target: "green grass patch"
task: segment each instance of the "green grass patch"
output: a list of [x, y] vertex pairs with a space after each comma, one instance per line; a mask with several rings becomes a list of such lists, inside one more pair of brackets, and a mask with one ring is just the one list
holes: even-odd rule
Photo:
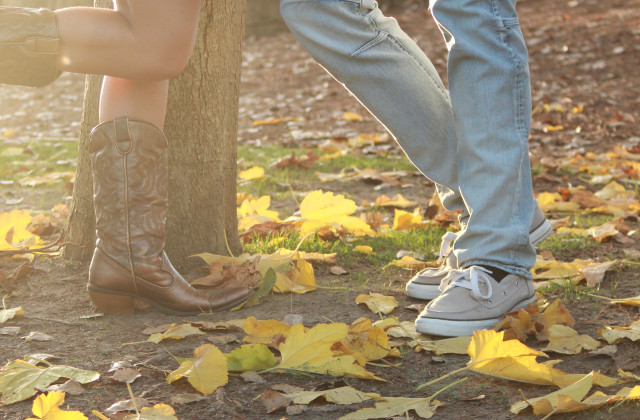
[[0, 179], [7, 181], [18, 181], [28, 177], [41, 176], [53, 172], [75, 172], [75, 167], [77, 155], [77, 143], [73, 142], [58, 142], [35, 141], [19, 145], [8, 143], [0, 143]]
[[[404, 250], [423, 253], [428, 261], [433, 259], [433, 254], [439, 249], [441, 237], [446, 231], [442, 228], [432, 228], [424, 230], [398, 231], [391, 231], [387, 234], [375, 237], [360, 237], [350, 240], [325, 241], [316, 235], [309, 236], [302, 244], [299, 249], [306, 252], [329, 253], [336, 253], [337, 263], [347, 269], [365, 263], [372, 268], [379, 269], [397, 259], [397, 251]], [[272, 254], [281, 248], [296, 249], [302, 238], [298, 232], [271, 235], [265, 238], [255, 238], [243, 245], [243, 251], [250, 254]], [[366, 245], [372, 247], [372, 253], [368, 255], [353, 251], [357, 245]]]
[[549, 251], [558, 259], [563, 259], [563, 254], [574, 254], [578, 251], [582, 252], [599, 248], [601, 244], [590, 237], [588, 237], [577, 235], [561, 235], [553, 234], [536, 247], [538, 251]]
[[575, 214], [575, 223], [578, 228], [586, 229], [604, 224], [614, 219], [611, 215], [600, 214], [598, 213], [584, 213], [580, 214]]

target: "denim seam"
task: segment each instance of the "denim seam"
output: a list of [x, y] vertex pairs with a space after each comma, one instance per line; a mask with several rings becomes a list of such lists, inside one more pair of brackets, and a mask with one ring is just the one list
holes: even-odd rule
[[353, 53], [352, 56], [355, 57], [359, 55], [383, 41], [383, 40], [388, 39], [393, 42], [396, 46], [398, 48], [412, 58], [412, 59], [432, 81], [434, 81], [440, 92], [446, 96], [447, 92], [441, 84], [441, 81], [434, 78], [430, 72], [425, 68], [417, 57], [410, 51], [403, 46], [401, 42], [394, 37], [391, 33], [380, 30], [372, 18], [368, 17], [371, 24], [378, 32], [378, 35], [372, 40], [365, 44]]
[[351, 52], [351, 57], [356, 57], [362, 53], [372, 48], [376, 45], [382, 42], [389, 35], [386, 33], [378, 30], [378, 34], [372, 39], [361, 46], [352, 53]]

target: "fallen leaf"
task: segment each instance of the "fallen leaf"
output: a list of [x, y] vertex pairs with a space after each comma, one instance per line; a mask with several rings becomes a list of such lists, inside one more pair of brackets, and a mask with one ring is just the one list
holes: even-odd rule
[[9, 320], [14, 318], [17, 314], [18, 315], [24, 314], [22, 307], [16, 307], [18, 308], [4, 309], [0, 310], [0, 324], [1, 324]]
[[266, 380], [256, 372], [254, 371], [245, 371], [247, 372], [242, 372], [240, 375], [243, 379], [245, 382], [249, 382], [258, 384], [262, 384], [266, 383]]
[[137, 407], [137, 409], [150, 406], [149, 401], [143, 398], [137, 397], [135, 399], [131, 399], [119, 401], [115, 403], [110, 406], [104, 411], [106, 415], [112, 416], [122, 412], [134, 411]]
[[65, 393], [58, 391], [53, 391], [46, 394], [41, 394], [33, 401], [32, 412], [39, 419], [31, 418], [26, 420], [54, 420], [58, 419], [63, 420], [87, 420], [87, 417], [82, 413], [78, 411], [65, 411], [60, 409], [60, 406], [64, 403]]
[[581, 335], [576, 331], [569, 327], [555, 324], [549, 328], [549, 344], [541, 351], [551, 351], [564, 354], [578, 354], [583, 350], [594, 350], [600, 346], [600, 342], [587, 335]]
[[356, 304], [365, 304], [372, 312], [385, 314], [385, 315], [390, 313], [399, 306], [394, 296], [385, 296], [379, 293], [371, 293], [369, 294], [363, 294], [359, 295], [356, 299]]
[[344, 275], [348, 274], [349, 272], [340, 266], [331, 266], [329, 270], [330, 273], [337, 276]]
[[66, 393], [64, 394], [76, 395], [80, 395], [84, 393], [84, 389], [81, 384], [74, 380], [69, 380], [62, 384], [52, 385], [44, 389], [38, 390], [41, 392], [45, 392], [58, 391]]
[[185, 323], [177, 326], [174, 324], [170, 325], [169, 329], [162, 333], [155, 333], [150, 336], [147, 340], [149, 342], [156, 343], [156, 344], [166, 339], [172, 339], [176, 340], [184, 338], [191, 335], [204, 335], [205, 333], [193, 326], [189, 323]]
[[342, 227], [351, 233], [358, 236], [375, 234], [367, 224], [359, 218], [350, 215], [357, 211], [357, 206], [353, 200], [346, 199], [343, 195], [335, 195], [331, 192], [324, 192], [320, 190], [316, 190], [307, 194], [300, 205], [300, 218], [302, 222], [300, 229], [303, 235], [317, 231], [322, 228], [327, 227], [337, 228]]
[[29, 335], [22, 337], [25, 341], [42, 341], [40, 342], [50, 341], [54, 338], [44, 333], [38, 332], [30, 332]]
[[366, 379], [376, 379], [381, 380], [356, 363], [355, 356], [344, 356], [334, 357], [330, 348], [336, 343], [345, 339], [348, 333], [348, 326], [337, 322], [336, 324], [319, 324], [305, 332], [303, 326], [299, 324], [292, 326], [286, 341], [279, 346], [281, 361], [277, 368], [282, 369], [340, 376], [356, 377]]
[[640, 399], [640, 385], [633, 388], [624, 388], [614, 395], [610, 396], [598, 391], [583, 400], [582, 399], [589, 390], [594, 379], [594, 373], [587, 375], [581, 380], [567, 387], [555, 392], [542, 397], [527, 400], [513, 405], [510, 410], [514, 413], [518, 413], [528, 406], [532, 406], [535, 415], [544, 415], [574, 412], [598, 408], [604, 405]]
[[266, 389], [260, 396], [261, 401], [266, 409], [267, 413], [272, 413], [279, 410], [283, 409], [291, 404], [291, 401], [283, 396], [283, 395], [271, 389]]
[[416, 207], [417, 203], [413, 201], [408, 200], [403, 196], [401, 194], [397, 194], [393, 199], [385, 195], [382, 195], [377, 198], [374, 203], [374, 206], [383, 207], [390, 207], [407, 208]]
[[252, 168], [242, 171], [238, 173], [238, 177], [243, 180], [247, 181], [259, 179], [264, 177], [265, 176], [265, 172], [264, 168], [260, 167], [252, 167]]
[[208, 398], [204, 396], [199, 394], [175, 394], [170, 397], [170, 401], [174, 404], [179, 405], [188, 404], [205, 400]]
[[422, 215], [420, 213], [418, 208], [412, 213], [397, 209], [395, 209], [393, 228], [395, 230], [410, 230], [424, 227]]
[[321, 397], [325, 399], [327, 402], [341, 405], [345, 405], [358, 403], [373, 399], [382, 399], [379, 394], [363, 392], [348, 386], [344, 386], [342, 387], [319, 391], [304, 391], [286, 394], [283, 396], [296, 404], [308, 404]]
[[131, 384], [138, 378], [142, 376], [139, 372], [137, 368], [125, 367], [116, 370], [114, 374], [110, 379], [117, 382], [127, 383]]
[[372, 253], [373, 250], [372, 247], [364, 245], [359, 245], [355, 247], [354, 248], [354, 252], [356, 252], [368, 255]]
[[246, 319], [244, 325], [244, 330], [247, 335], [243, 340], [243, 342], [253, 344], [258, 344], [273, 345], [274, 337], [278, 336], [286, 338], [291, 330], [291, 326], [276, 320], [269, 320], [261, 321], [252, 316]]
[[304, 259], [299, 259], [293, 262], [293, 267], [286, 275], [281, 273], [276, 273], [276, 281], [273, 290], [281, 293], [290, 292], [301, 294], [314, 290], [317, 288], [315, 280], [314, 270], [312, 265]]
[[22, 360], [15, 360], [3, 366], [0, 370], [0, 391], [2, 395], [0, 402], [7, 405], [27, 399], [36, 394], [36, 390], [45, 388], [62, 377], [74, 380], [82, 384], [84, 384], [95, 381], [100, 377], [100, 373], [75, 368], [62, 365], [55, 365], [44, 368], [32, 364]]
[[370, 319], [362, 317], [356, 320], [349, 326], [349, 330], [345, 339], [340, 342], [342, 348], [347, 350], [346, 354], [353, 354], [357, 360], [361, 357], [364, 359], [362, 365], [369, 361], [373, 361], [381, 359], [389, 355], [391, 349], [387, 335], [383, 329], [373, 325]]
[[640, 321], [635, 321], [627, 327], [606, 326], [597, 332], [610, 344], [612, 344], [622, 339], [626, 338], [631, 340], [636, 341], [640, 340]]
[[256, 344], [254, 345], [243, 345], [238, 349], [232, 351], [226, 355], [228, 370], [233, 372], [258, 371], [269, 369], [277, 365], [277, 362], [273, 354], [265, 344]]
[[383, 397], [385, 401], [380, 402], [376, 402], [375, 407], [369, 408], [364, 408], [352, 413], [343, 416], [338, 420], [362, 420], [388, 418], [392, 417], [401, 416], [402, 418], [409, 417], [409, 411], [414, 410], [417, 415], [422, 418], [431, 418], [435, 413], [438, 406], [442, 405], [439, 401], [435, 400], [431, 397], [423, 398]]
[[594, 288], [598, 287], [603, 280], [605, 274], [607, 270], [617, 263], [617, 259], [609, 262], [588, 266], [582, 269], [582, 274], [585, 276], [588, 287]]
[[416, 340], [416, 343], [421, 349], [426, 350], [438, 355], [445, 354], [468, 354], [467, 351], [471, 342], [471, 337], [467, 336], [468, 337], [458, 337], [446, 339], [429, 341], [421, 340]]
[[180, 378], [185, 377], [194, 388], [205, 395], [213, 393], [219, 387], [225, 385], [228, 381], [228, 376], [227, 361], [224, 355], [218, 348], [211, 344], [204, 344], [194, 350], [194, 358], [184, 361], [177, 370], [170, 373], [166, 379], [167, 383], [171, 383]]
[[122, 420], [178, 420], [178, 417], [175, 416], [175, 410], [171, 406], [164, 404], [157, 404], [152, 407], [143, 407], [140, 411], [140, 415], [134, 414], [128, 415]]

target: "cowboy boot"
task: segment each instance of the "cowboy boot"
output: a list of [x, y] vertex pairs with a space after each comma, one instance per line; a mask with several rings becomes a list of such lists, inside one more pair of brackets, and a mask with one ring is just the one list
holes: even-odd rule
[[10, 7], [0, 7], [0, 83], [39, 87], [49, 84], [58, 78], [61, 73], [59, 69], [60, 51], [60, 43], [56, 16], [51, 10]]
[[143, 121], [125, 118], [120, 118], [99, 125], [92, 131], [89, 146], [92, 162], [97, 237], [96, 246], [90, 267], [88, 288], [91, 299], [99, 311], [110, 314], [133, 312], [134, 300], [144, 301], [164, 312], [176, 315], [192, 315], [234, 307], [251, 296], [251, 289], [245, 285], [225, 285], [212, 291], [198, 290], [189, 285], [171, 265], [164, 252], [165, 236], [165, 224], [168, 206], [167, 193], [168, 164], [167, 159], [167, 143], [163, 132], [152, 124]]

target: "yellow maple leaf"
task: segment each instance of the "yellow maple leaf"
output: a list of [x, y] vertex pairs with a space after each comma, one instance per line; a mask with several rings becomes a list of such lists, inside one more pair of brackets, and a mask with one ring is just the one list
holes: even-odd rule
[[264, 168], [256, 166], [240, 172], [238, 175], [239, 178], [246, 181], [254, 180], [262, 178], [265, 176], [265, 172]]
[[281, 293], [290, 292], [301, 294], [314, 290], [317, 288], [315, 280], [314, 270], [312, 265], [304, 259], [298, 259], [293, 264], [294, 266], [286, 273], [276, 273], [276, 282], [273, 290]]
[[372, 312], [379, 313], [388, 314], [398, 307], [398, 304], [394, 296], [385, 296], [379, 293], [371, 293], [369, 294], [363, 294], [359, 295], [356, 299], [356, 304], [365, 304]]
[[238, 213], [238, 217], [243, 217], [254, 214], [267, 217], [271, 220], [276, 221], [280, 221], [278, 217], [278, 212], [272, 210], [268, 210], [271, 204], [271, 197], [267, 195], [261, 197], [257, 199], [245, 199], [241, 204], [237, 211]]
[[195, 389], [204, 394], [210, 394], [215, 391], [218, 387], [225, 385], [228, 381], [228, 372], [226, 356], [215, 346], [211, 344], [204, 344], [194, 350], [194, 358], [183, 362], [179, 368], [168, 375], [166, 379], [167, 383], [171, 383], [183, 377], [187, 378], [189, 382]]
[[331, 192], [324, 192], [320, 190], [316, 190], [311, 192], [305, 196], [300, 206], [300, 216], [302, 223], [300, 230], [303, 235], [314, 232], [322, 228], [327, 227], [337, 228], [342, 227], [351, 233], [359, 236], [375, 234], [369, 225], [359, 218], [351, 216], [357, 209], [356, 203], [352, 200], [347, 199], [342, 195], [335, 195]]
[[423, 219], [419, 212], [419, 209], [417, 209], [412, 213], [397, 209], [395, 209], [395, 213], [394, 217], [393, 228], [395, 230], [409, 230], [423, 227], [422, 223]]
[[381, 359], [389, 355], [391, 348], [389, 344], [389, 340], [387, 335], [383, 329], [373, 325], [370, 319], [362, 317], [356, 320], [350, 325], [347, 336], [341, 343], [349, 352], [345, 354], [353, 354], [360, 363], [358, 355], [361, 355], [365, 361], [372, 361]]
[[300, 324], [293, 325], [285, 342], [280, 344], [281, 361], [277, 368], [325, 374], [372, 379], [379, 379], [356, 363], [356, 359], [352, 356], [344, 356], [334, 357], [331, 347], [335, 344], [345, 339], [348, 333], [348, 325], [341, 323], [319, 324], [305, 332], [304, 327]]
[[0, 251], [8, 251], [26, 247], [28, 249], [39, 247], [43, 244], [42, 240], [37, 236], [28, 231], [26, 228], [31, 222], [32, 218], [28, 212], [23, 210], [13, 210], [9, 212], [0, 213]]
[[263, 321], [259, 320], [252, 316], [245, 320], [243, 327], [244, 330], [247, 335], [242, 341], [246, 343], [257, 344], [270, 344], [273, 342], [274, 336], [279, 335], [286, 338], [288, 336], [291, 326], [276, 320], [267, 320]]
[[571, 213], [580, 211], [580, 206], [578, 203], [570, 202], [565, 202], [562, 198], [562, 196], [558, 193], [543, 192], [537, 196], [537, 198], [540, 208], [545, 212], [566, 212]]
[[26, 420], [87, 420], [87, 417], [82, 413], [78, 411], [65, 411], [60, 409], [60, 406], [64, 403], [65, 393], [60, 391], [53, 391], [46, 394], [39, 395], [33, 402], [32, 411], [37, 418], [30, 418]]
[[[565, 387], [581, 379], [585, 375], [575, 374], [568, 374], [552, 366], [558, 361], [552, 361], [542, 364], [535, 361], [538, 356], [548, 357], [546, 354], [530, 348], [517, 340], [511, 340], [503, 341], [504, 332], [497, 332], [490, 330], [481, 330], [474, 333], [468, 352], [471, 358], [467, 365], [471, 369], [478, 372], [511, 380], [542, 385], [555, 385], [561, 387]], [[604, 387], [617, 383], [617, 380], [594, 372], [594, 383]]]

